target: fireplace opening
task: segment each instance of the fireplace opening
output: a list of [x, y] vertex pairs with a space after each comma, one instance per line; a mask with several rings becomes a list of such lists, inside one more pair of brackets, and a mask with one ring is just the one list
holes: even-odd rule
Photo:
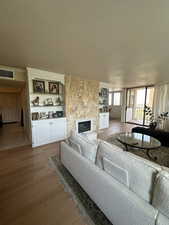
[[78, 122], [78, 133], [83, 133], [84, 132], [91, 131], [91, 120], [87, 121]]

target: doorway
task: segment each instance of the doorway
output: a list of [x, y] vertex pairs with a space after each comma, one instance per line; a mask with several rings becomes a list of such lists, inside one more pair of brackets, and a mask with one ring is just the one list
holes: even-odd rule
[[13, 81], [9, 81], [9, 83], [6, 82], [5, 86], [0, 86], [0, 150], [4, 150], [13, 148], [21, 146], [28, 145], [29, 143], [29, 139], [27, 133], [27, 124], [26, 119], [28, 111], [26, 102], [27, 103], [25, 95], [26, 95], [25, 83], [20, 83]]
[[127, 96], [126, 115], [126, 122], [140, 125], [147, 126], [149, 123], [149, 117], [146, 116], [145, 111], [145, 106], [149, 106], [152, 110], [153, 105], [154, 89], [154, 87], [152, 86], [146, 86], [148, 87], [131, 88], [127, 89]]
[[109, 94], [109, 117], [110, 121], [116, 120], [117, 121], [121, 121], [121, 117], [122, 105], [123, 92], [121, 91], [110, 91]]

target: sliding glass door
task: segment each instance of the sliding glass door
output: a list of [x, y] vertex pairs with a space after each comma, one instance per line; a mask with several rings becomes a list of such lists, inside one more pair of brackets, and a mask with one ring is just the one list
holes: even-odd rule
[[143, 125], [148, 125], [149, 123], [148, 119], [145, 114], [145, 105], [146, 105], [152, 108], [153, 103], [154, 87], [141, 87], [139, 88], [133, 88], [127, 89], [127, 97], [126, 116], [126, 122], [138, 124]]

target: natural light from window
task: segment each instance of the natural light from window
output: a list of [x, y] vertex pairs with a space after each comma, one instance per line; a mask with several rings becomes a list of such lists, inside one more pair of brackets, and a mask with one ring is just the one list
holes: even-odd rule
[[112, 93], [109, 93], [109, 106], [113, 105], [112, 104]]
[[145, 88], [143, 89], [138, 89], [137, 91], [136, 98], [136, 102], [137, 106], [141, 106], [144, 105], [145, 99]]
[[114, 92], [113, 103], [114, 106], [120, 106], [121, 102], [121, 93], [119, 92]]

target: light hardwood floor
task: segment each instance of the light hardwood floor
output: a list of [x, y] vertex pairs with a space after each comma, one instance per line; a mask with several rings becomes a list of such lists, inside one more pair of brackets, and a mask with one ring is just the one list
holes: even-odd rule
[[125, 132], [130, 132], [133, 127], [138, 126], [136, 125], [125, 123], [123, 123], [117, 120], [111, 120], [110, 123], [109, 128], [100, 130], [99, 133], [99, 138], [104, 139], [104, 140], [108, 138], [106, 137], [108, 137], [116, 133]]
[[17, 147], [24, 146], [29, 144], [29, 141], [27, 137], [23, 127], [18, 123], [14, 123], [12, 124], [6, 124], [1, 128], [0, 129], [0, 151], [3, 150]]
[[59, 181], [59, 179], [56, 175], [55, 171], [49, 166], [47, 157], [58, 154], [59, 143], [55, 143], [38, 148], [32, 149], [30, 146], [13, 149], [0, 152], [0, 221], [0, 225], [72, 225], [84, 225], [85, 223], [82, 219], [74, 203], [71, 199], [69, 194], [65, 192], [62, 185]]
[[[59, 181], [59, 179], [56, 175], [54, 169], [50, 168], [48, 161], [48, 157], [58, 154], [59, 150], [59, 143], [54, 143], [48, 145], [33, 149], [30, 146], [20, 147], [14, 149], [2, 151], [0, 153], [0, 225], [85, 225], [85, 221], [81, 216], [73, 201], [68, 193], [64, 191], [63, 185]], [[113, 133], [125, 131], [131, 129], [126, 125], [114, 121], [109, 129], [106, 129], [98, 135], [104, 137]]]

